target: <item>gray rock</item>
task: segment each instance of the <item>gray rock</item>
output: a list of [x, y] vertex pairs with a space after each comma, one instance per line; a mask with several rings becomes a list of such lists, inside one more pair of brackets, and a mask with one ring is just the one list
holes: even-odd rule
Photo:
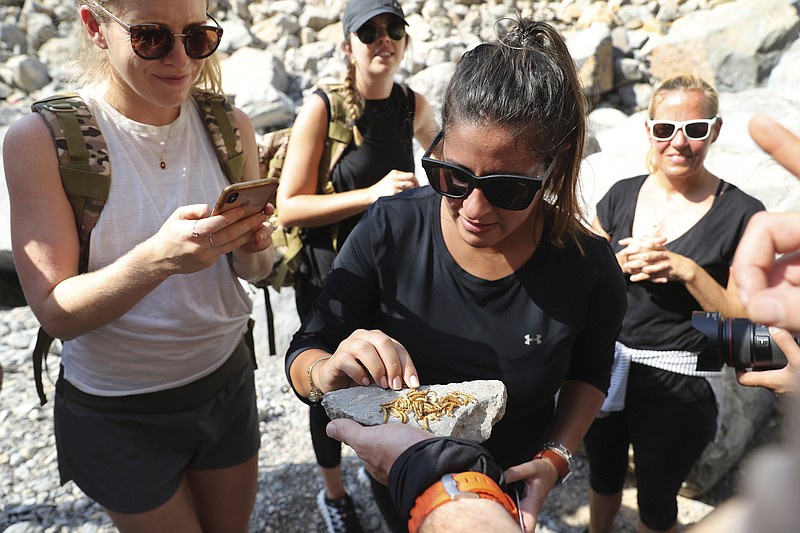
[[[679, 73], [692, 72], [714, 82], [720, 91], [738, 91], [758, 86], [763, 83], [778, 60], [781, 52], [797, 39], [800, 18], [795, 8], [784, 0], [742, 0], [721, 5], [712, 10], [697, 11], [678, 20], [673, 24], [665, 39], [661, 40], [650, 55], [652, 73], [660, 80]], [[748, 27], [747, 38], [742, 38], [741, 28]], [[759, 24], [752, 24], [755, 19]]]
[[[428, 419], [426, 428], [425, 421], [416, 418], [413, 413], [409, 413], [407, 423], [427, 429], [435, 436], [450, 436], [464, 438], [478, 442], [483, 442], [491, 436], [492, 427], [504, 416], [507, 397], [505, 385], [499, 380], [479, 380], [442, 385], [422, 386], [418, 391], [427, 391], [429, 401], [433, 401], [437, 397], [441, 400], [448, 394], [457, 392], [470, 395], [476, 399], [452, 410], [452, 416], [444, 415], [437, 419]], [[412, 392], [409, 388], [399, 391], [383, 389], [375, 385], [367, 387], [356, 387], [330, 392], [323, 397], [322, 404], [330, 418], [348, 418], [368, 426], [381, 425], [386, 418], [386, 423], [404, 423], [398, 418], [386, 415], [381, 407], [398, 398], [405, 398]]]
[[27, 92], [32, 92], [42, 88], [50, 82], [51, 78], [47, 71], [47, 67], [34, 57], [26, 55], [18, 55], [11, 58], [6, 62], [5, 67], [8, 71], [6, 79], [10, 81], [13, 86]]
[[796, 100], [800, 100], [800, 41], [795, 41], [793, 45], [783, 54], [780, 60], [771, 73], [767, 85], [769, 89], [773, 90], [786, 98]]
[[16, 54], [27, 52], [27, 39], [25, 31], [12, 23], [2, 22], [0, 25], [0, 49], [10, 51]]
[[569, 50], [577, 66], [585, 94], [592, 98], [596, 98], [614, 88], [614, 65], [611, 33], [609, 27], [602, 23], [596, 23], [587, 29], [574, 32], [565, 32], [566, 39]]

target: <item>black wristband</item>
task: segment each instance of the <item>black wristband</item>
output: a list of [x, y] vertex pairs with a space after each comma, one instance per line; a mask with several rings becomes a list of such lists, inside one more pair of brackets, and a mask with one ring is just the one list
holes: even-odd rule
[[504, 490], [505, 482], [502, 469], [496, 464], [489, 452], [479, 445], [469, 440], [449, 437], [438, 437], [425, 440], [411, 446], [400, 455], [390, 470], [388, 484], [390, 496], [396, 509], [407, 522], [417, 497], [445, 474], [472, 471], [483, 473], [493, 479]]

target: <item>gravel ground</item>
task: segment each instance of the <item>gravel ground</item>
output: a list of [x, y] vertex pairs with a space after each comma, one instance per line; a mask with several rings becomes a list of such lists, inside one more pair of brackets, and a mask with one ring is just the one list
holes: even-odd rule
[[[71, 482], [59, 488], [52, 428], [52, 403], [40, 408], [32, 379], [30, 351], [38, 325], [28, 307], [0, 309], [0, 361], [6, 370], [0, 400], [0, 530], [8, 533], [59, 532], [113, 532], [117, 531], [100, 507], [88, 498]], [[282, 357], [262, 355], [256, 375], [262, 439], [259, 461], [259, 490], [250, 528], [252, 532], [304, 533], [324, 530], [314, 499], [322, 486], [318, 477], [308, 432], [307, 408], [290, 391], [284, 376]], [[568, 484], [553, 491], [540, 515], [540, 532], [576, 533], [582, 531], [588, 520], [587, 495], [587, 464], [580, 452], [576, 456], [576, 471]], [[368, 484], [362, 481], [358, 473], [360, 462], [349, 447], [345, 447], [343, 463], [345, 478], [367, 533], [385, 532], [383, 521], [371, 500]], [[735, 489], [738, 469], [734, 469], [708, 494], [699, 500], [679, 499], [679, 522], [685, 526], [697, 522], [721, 502], [730, 497]], [[635, 493], [629, 478], [616, 531], [624, 533], [636, 531], [637, 516]], [[752, 444], [752, 448], [776, 440], [780, 412], [776, 412]], [[257, 298], [255, 316], [263, 322], [263, 305]], [[57, 359], [51, 358], [50, 375], [55, 378]], [[257, 330], [257, 345], [264, 344], [265, 332]]]

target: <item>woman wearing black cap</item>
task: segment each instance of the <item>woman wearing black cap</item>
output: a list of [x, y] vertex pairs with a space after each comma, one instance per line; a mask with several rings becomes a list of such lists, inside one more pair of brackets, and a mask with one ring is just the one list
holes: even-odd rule
[[[306, 317], [322, 287], [334, 257], [365, 210], [381, 196], [389, 196], [419, 186], [414, 174], [413, 137], [426, 147], [438, 129], [434, 113], [425, 98], [394, 81], [409, 42], [403, 10], [396, 0], [350, 0], [343, 15], [344, 50], [349, 66], [343, 83], [344, 103], [354, 139], [331, 173], [334, 194], [318, 194], [318, 169], [325, 145], [331, 105], [324, 91], [318, 90], [307, 99], [294, 124], [281, 179], [278, 200], [281, 224], [305, 228], [303, 270], [296, 283], [296, 305], [301, 318]], [[329, 420], [320, 406], [311, 406], [310, 418], [312, 441], [326, 487], [318, 496], [318, 503], [330, 531], [360, 531], [351, 500], [345, 491], [340, 466], [341, 444], [325, 435], [325, 426]], [[336, 230], [336, 248], [331, 237], [334, 226]]]

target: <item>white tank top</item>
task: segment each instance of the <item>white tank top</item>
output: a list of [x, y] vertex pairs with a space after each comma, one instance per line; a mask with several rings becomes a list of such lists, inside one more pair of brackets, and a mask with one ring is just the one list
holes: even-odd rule
[[[82, 391], [100, 396], [114, 396], [152, 392], [178, 387], [211, 373], [225, 361], [240, 340], [252, 309], [252, 302], [230, 267], [226, 256], [222, 256], [210, 267], [198, 273], [171, 276], [118, 320], [64, 343], [62, 358], [66, 379]], [[106, 266], [157, 232], [177, 207], [191, 204], [213, 204], [227, 182], [192, 97], [182, 105], [180, 116], [170, 125], [158, 127], [135, 122], [120, 114], [103, 99], [99, 87], [89, 87], [80, 92], [94, 114], [108, 145], [112, 176], [108, 200], [91, 235], [89, 262], [90, 272]], [[160, 169], [161, 142], [167, 137], [166, 169]]]

